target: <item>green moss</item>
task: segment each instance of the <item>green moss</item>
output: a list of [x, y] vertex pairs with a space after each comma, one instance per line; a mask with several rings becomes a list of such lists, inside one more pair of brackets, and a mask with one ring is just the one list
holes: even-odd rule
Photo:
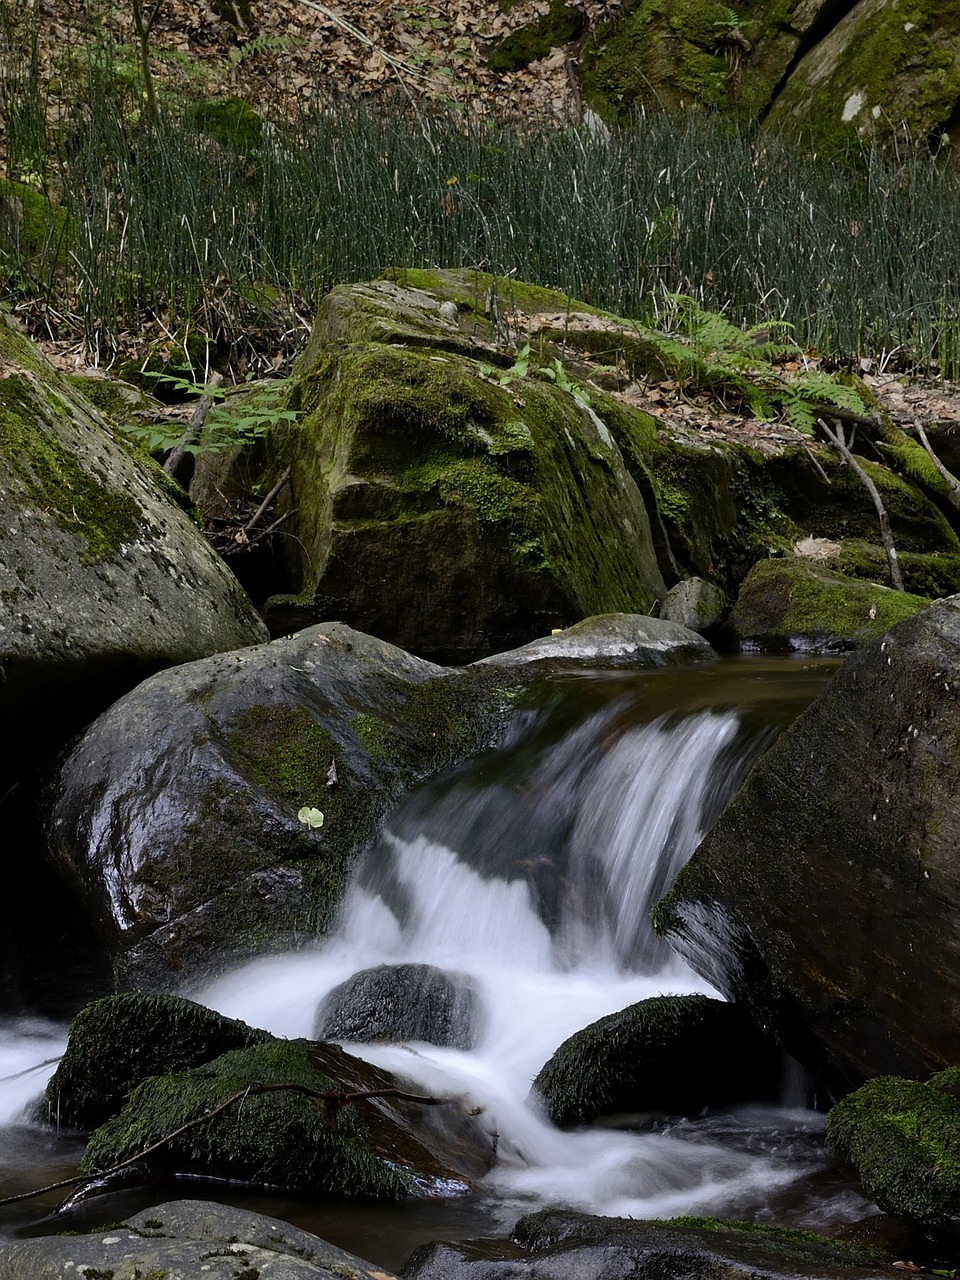
[[547, 56], [552, 48], [570, 43], [580, 36], [586, 24], [585, 15], [580, 8], [565, 3], [561, 0], [553, 0], [547, 13], [501, 40], [490, 55], [490, 66], [498, 72], [509, 72], [524, 68], [532, 62]]
[[6, 474], [14, 476], [32, 502], [64, 530], [86, 544], [87, 552], [82, 558], [87, 564], [114, 556], [124, 544], [135, 540], [141, 528], [142, 512], [134, 498], [107, 485], [108, 476], [85, 470], [74, 454], [66, 448], [49, 422], [52, 408], [41, 400], [35, 383], [25, 375], [13, 373], [0, 381], [0, 454]]
[[248, 156], [259, 146], [263, 127], [263, 119], [257, 111], [239, 97], [216, 98], [196, 104], [192, 115], [198, 129], [219, 143], [243, 156]]
[[491, 292], [495, 295], [496, 305], [507, 316], [563, 313], [569, 311], [605, 316], [611, 314], [560, 291], [476, 270], [451, 270], [404, 268], [390, 268], [383, 276], [405, 287], [425, 291], [441, 299], [454, 302], [465, 312], [484, 317], [489, 309]]
[[[833, 1107], [828, 1119], [827, 1140], [838, 1157], [854, 1164], [866, 1193], [885, 1211], [906, 1218], [930, 1230], [946, 1226], [960, 1214], [960, 1101], [935, 1085], [936, 1076], [929, 1084], [892, 1077], [881, 1077], [866, 1084]], [[956, 1080], [951, 1076], [943, 1082], [952, 1088]]]
[[[394, 1086], [392, 1078], [331, 1045], [300, 1041], [276, 1041], [228, 1053], [201, 1068], [154, 1077], [137, 1087], [119, 1116], [100, 1127], [92, 1136], [83, 1159], [82, 1171], [91, 1173], [133, 1156], [174, 1130], [200, 1120], [151, 1157], [155, 1163], [184, 1172], [205, 1173], [291, 1190], [348, 1195], [402, 1196], [412, 1189], [417, 1171], [434, 1163], [418, 1144], [382, 1118], [375, 1104], [366, 1100], [349, 1106], [328, 1105], [290, 1089], [257, 1093], [258, 1086], [291, 1084], [330, 1095]], [[205, 1122], [199, 1118], [234, 1095], [240, 1095], [236, 1104]]]
[[65, 209], [52, 203], [33, 186], [0, 178], [0, 249], [13, 250], [32, 263], [42, 261], [58, 267], [64, 264], [75, 230]]

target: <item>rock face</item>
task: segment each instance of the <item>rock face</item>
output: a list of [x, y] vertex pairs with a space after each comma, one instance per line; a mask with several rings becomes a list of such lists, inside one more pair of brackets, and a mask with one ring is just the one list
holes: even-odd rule
[[891, 626], [930, 605], [928, 599], [836, 573], [800, 558], [760, 560], [747, 575], [727, 623], [728, 632], [741, 644], [749, 642], [814, 652], [838, 652], [861, 645], [886, 631]]
[[748, 1013], [738, 1006], [700, 995], [655, 997], [600, 1019], [564, 1042], [540, 1071], [532, 1086], [555, 1125], [590, 1124], [600, 1117], [646, 1113], [695, 1114], [710, 1106], [721, 1106], [776, 1095], [782, 1056], [773, 1043], [756, 1030]]
[[156, 1205], [107, 1230], [84, 1235], [53, 1236], [0, 1245], [0, 1271], [6, 1280], [60, 1280], [64, 1275], [93, 1276], [203, 1276], [209, 1280], [235, 1280], [239, 1276], [279, 1280], [342, 1280], [346, 1277], [377, 1276], [382, 1280], [393, 1280], [389, 1273], [288, 1223], [259, 1214], [206, 1201], [183, 1200]]
[[478, 750], [496, 737], [507, 713], [498, 693], [502, 675], [492, 668], [452, 673], [334, 622], [276, 642], [206, 659], [158, 674], [120, 700], [87, 730], [51, 780], [47, 841], [55, 862], [77, 890], [114, 957], [123, 983], [162, 989], [226, 949], [236, 955], [323, 935], [338, 900], [345, 874], [390, 804], [413, 782]]
[[787, 1050], [815, 1071], [837, 1095], [883, 1073], [920, 1077], [960, 1061], [960, 1030], [953, 1012], [960, 998], [960, 941], [954, 923], [960, 895], [960, 600], [953, 598], [908, 619], [848, 659], [830, 685], [768, 752], [655, 910], [655, 926], [697, 969], [729, 997], [749, 1004], [761, 1023], [776, 1031]]
[[700, 1280], [751, 1280], [756, 1277], [822, 1280], [834, 1275], [853, 1280], [875, 1280], [882, 1272], [868, 1253], [845, 1247], [833, 1240], [762, 1225], [657, 1223], [595, 1216], [552, 1208], [523, 1218], [516, 1224], [510, 1242], [487, 1241], [439, 1242], [418, 1248], [401, 1270], [402, 1280], [523, 1280], [578, 1280], [582, 1277], [602, 1277], [606, 1280], [649, 1280], [696, 1276]]
[[443, 1047], [470, 1049], [476, 1042], [482, 1011], [478, 994], [468, 978], [462, 975], [450, 975], [435, 966], [423, 964], [382, 965], [356, 974], [330, 991], [319, 1007], [314, 1034], [316, 1038], [363, 1042], [384, 1041], [399, 1043], [421, 1041]]
[[[462, 1194], [492, 1166], [495, 1142], [459, 1098], [430, 1105], [409, 1099], [420, 1097], [395, 1076], [350, 1055], [337, 1046], [308, 1040], [269, 1040], [261, 1045], [235, 1050], [194, 1069], [150, 1077], [136, 1087], [120, 1113], [91, 1134], [80, 1171], [94, 1175], [132, 1157], [168, 1135], [177, 1134], [148, 1158], [153, 1166], [171, 1171], [231, 1179], [293, 1191], [395, 1198], [409, 1195]], [[204, 1119], [209, 1110], [222, 1107], [215, 1116]]]
[[0, 715], [18, 726], [15, 747], [8, 734], [4, 758], [9, 773], [26, 766], [43, 750], [55, 745], [126, 690], [157, 669], [265, 639], [266, 630], [238, 584], [176, 501], [176, 488], [148, 461], [138, 459], [116, 442], [100, 413], [19, 334], [0, 318]]

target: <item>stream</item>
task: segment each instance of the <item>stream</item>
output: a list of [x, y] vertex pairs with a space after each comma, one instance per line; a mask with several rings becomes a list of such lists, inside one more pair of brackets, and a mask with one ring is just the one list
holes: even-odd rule
[[[471, 978], [485, 1011], [479, 1042], [471, 1051], [428, 1046], [348, 1045], [348, 1050], [402, 1075], [423, 1091], [466, 1093], [482, 1107], [500, 1135], [497, 1164], [474, 1194], [383, 1205], [316, 1201], [194, 1179], [117, 1191], [55, 1214], [66, 1191], [0, 1209], [0, 1235], [38, 1234], [116, 1219], [167, 1198], [206, 1196], [288, 1219], [382, 1266], [398, 1267], [418, 1244], [434, 1238], [505, 1233], [521, 1213], [554, 1203], [603, 1214], [653, 1218], [707, 1214], [824, 1230], [863, 1216], [870, 1208], [822, 1149], [823, 1117], [813, 1110], [803, 1072], [785, 1059], [781, 1101], [688, 1119], [637, 1117], [634, 1127], [562, 1132], [544, 1121], [528, 1097], [532, 1078], [563, 1039], [599, 1017], [639, 1000], [664, 993], [714, 992], [650, 932], [649, 912], [738, 787], [753, 760], [823, 687], [837, 661], [750, 656], [682, 669], [569, 676], [549, 681], [540, 706], [519, 715], [507, 743], [414, 791], [397, 810], [352, 879], [336, 931], [316, 949], [260, 958], [227, 975], [191, 986], [183, 994], [281, 1036], [311, 1036], [318, 1005], [327, 992], [359, 970], [380, 964], [425, 962]], [[25, 1118], [64, 1044], [65, 1028], [24, 1012], [0, 1024], [0, 1196], [12, 1195], [72, 1174], [82, 1149], [79, 1139], [40, 1129]]]

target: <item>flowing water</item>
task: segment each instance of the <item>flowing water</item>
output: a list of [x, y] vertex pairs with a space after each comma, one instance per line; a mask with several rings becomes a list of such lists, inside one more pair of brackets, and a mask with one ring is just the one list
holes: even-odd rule
[[[599, 1213], [652, 1218], [699, 1213], [825, 1227], [861, 1214], [866, 1206], [832, 1169], [822, 1149], [822, 1118], [805, 1108], [802, 1076], [785, 1065], [783, 1106], [751, 1107], [692, 1120], [638, 1119], [636, 1128], [561, 1132], [544, 1121], [529, 1097], [531, 1079], [563, 1039], [598, 1017], [652, 995], [711, 991], [649, 931], [649, 912], [736, 788], [753, 758], [824, 683], [831, 664], [742, 659], [715, 667], [554, 681], [542, 707], [520, 714], [509, 743], [414, 792], [395, 814], [353, 879], [335, 935], [318, 950], [262, 958], [189, 994], [216, 1009], [283, 1036], [311, 1036], [322, 996], [354, 973], [381, 963], [426, 962], [469, 977], [483, 1001], [480, 1041], [472, 1051], [414, 1046], [351, 1045], [349, 1050], [403, 1075], [423, 1090], [469, 1095], [500, 1135], [497, 1164], [477, 1193], [457, 1199], [383, 1207], [310, 1204], [302, 1200], [253, 1198], [242, 1189], [178, 1184], [152, 1195], [208, 1194], [285, 1216], [383, 1265], [397, 1265], [422, 1239], [505, 1230], [521, 1212], [550, 1203]], [[9, 1140], [0, 1157], [0, 1176], [12, 1191], [76, 1158], [76, 1150], [14, 1121], [50, 1071], [41, 1067], [0, 1084], [0, 1118]], [[23, 1020], [2, 1028], [0, 1076], [9, 1077], [58, 1053], [58, 1028]], [[124, 1203], [108, 1216], [133, 1211]]]

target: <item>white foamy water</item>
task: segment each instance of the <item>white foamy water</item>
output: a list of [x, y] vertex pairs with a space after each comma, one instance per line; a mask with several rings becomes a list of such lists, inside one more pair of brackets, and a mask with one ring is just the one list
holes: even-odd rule
[[22, 1121], [29, 1107], [45, 1087], [65, 1046], [66, 1036], [64, 1027], [37, 1018], [0, 1019], [0, 1127], [6, 1127]]
[[[468, 976], [482, 997], [485, 1019], [479, 1044], [470, 1052], [418, 1044], [410, 1046], [347, 1044], [349, 1051], [398, 1073], [428, 1092], [469, 1095], [500, 1135], [497, 1166], [485, 1181], [491, 1193], [526, 1202], [561, 1203], [598, 1213], [662, 1217], [685, 1213], [726, 1213], [755, 1202], [808, 1171], [809, 1161], [790, 1161], [699, 1135], [602, 1130], [562, 1132], [543, 1120], [529, 1096], [532, 1078], [565, 1038], [598, 1018], [647, 997], [668, 993], [715, 992], [651, 936], [648, 910], [687, 859], [728, 795], [739, 771], [730, 754], [739, 729], [734, 713], [702, 713], [677, 722], [624, 728], [607, 709], [542, 751], [517, 780], [500, 773], [479, 787], [475, 778], [429, 797], [430, 834], [411, 834], [418, 815], [399, 816], [349, 890], [335, 936], [319, 951], [259, 960], [202, 991], [199, 998], [220, 1011], [285, 1036], [312, 1036], [318, 1004], [327, 993], [354, 973], [377, 965], [421, 962]], [[816, 1118], [782, 1114], [781, 1124], [818, 1127]], [[457, 847], [435, 838], [446, 827]]]

